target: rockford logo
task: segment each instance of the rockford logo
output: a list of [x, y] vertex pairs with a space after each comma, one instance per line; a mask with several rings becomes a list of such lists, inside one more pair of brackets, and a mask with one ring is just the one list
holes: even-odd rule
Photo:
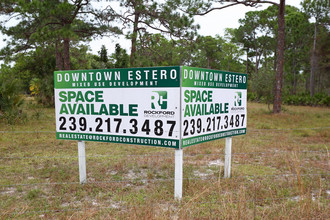
[[176, 113], [173, 111], [161, 111], [149, 110], [145, 110], [144, 113], [145, 114], [161, 115], [173, 115]]
[[234, 96], [234, 106], [236, 107], [232, 107], [231, 110], [234, 111], [241, 111], [245, 110], [245, 107], [242, 107], [242, 93], [240, 92], [236, 92]]
[[150, 110], [144, 110], [144, 117], [155, 118], [173, 118], [175, 114], [175, 112], [173, 111], [166, 111]]
[[245, 107], [232, 107], [231, 110], [234, 111], [245, 110]]
[[242, 93], [240, 92], [236, 92], [234, 96], [234, 106], [241, 106], [242, 104], [242, 99], [241, 101], [242, 97]]
[[154, 109], [158, 110], [163, 109], [167, 109], [167, 91], [153, 91], [153, 95], [151, 97], [151, 108]]
[[175, 114], [175, 112], [173, 111], [167, 111], [167, 91], [153, 91], [153, 93], [151, 97], [151, 109], [153, 110], [144, 110], [144, 113], [145, 117], [156, 118], [173, 118]]

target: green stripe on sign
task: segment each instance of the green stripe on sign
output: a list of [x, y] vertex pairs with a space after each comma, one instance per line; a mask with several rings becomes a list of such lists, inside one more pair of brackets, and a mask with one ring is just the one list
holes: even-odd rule
[[90, 70], [82, 70], [60, 71], [54, 71], [54, 82], [55, 88], [67, 88], [65, 89], [74, 88], [122, 88], [145, 87], [180, 87], [180, 66], [174, 66], [172, 67], [158, 67], [138, 68], [112, 69]]
[[139, 145], [156, 146], [163, 147], [179, 149], [179, 140], [173, 139], [150, 138], [148, 137], [126, 136], [109, 135], [97, 134], [72, 133], [61, 132], [57, 132], [56, 134], [56, 138], [59, 139], [73, 140], [86, 141], [108, 142], [115, 143], [128, 144]]
[[247, 74], [229, 72], [223, 71], [192, 67], [182, 66], [182, 87], [189, 87], [212, 88], [216, 88], [237, 89], [247, 89]]
[[242, 128], [244, 129], [238, 129], [220, 132], [209, 134], [199, 136], [183, 139], [182, 140], [182, 147], [185, 147], [197, 144], [214, 140], [231, 136], [234, 136], [246, 134], [246, 128]]

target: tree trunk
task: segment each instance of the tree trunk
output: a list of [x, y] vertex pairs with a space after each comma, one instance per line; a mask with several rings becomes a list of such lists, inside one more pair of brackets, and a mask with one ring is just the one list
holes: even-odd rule
[[258, 54], [256, 51], [255, 57], [256, 55], [255, 62], [255, 75], [258, 76], [258, 69], [259, 63]]
[[275, 93], [273, 107], [273, 113], [276, 114], [281, 113], [281, 99], [283, 76], [284, 56], [285, 36], [285, 0], [280, 0], [279, 8], [278, 21], [278, 30], [277, 51], [277, 60], [276, 67], [275, 88]]
[[136, 44], [138, 32], [139, 13], [136, 12], [135, 15], [133, 28], [133, 32], [131, 42], [132, 45], [131, 46], [130, 63], [130, 66], [133, 67], [135, 66], [135, 59], [136, 55], [135, 57], [136, 49]]
[[249, 57], [248, 56], [249, 48], [247, 48], [246, 53], [246, 74], [248, 74], [248, 64], [249, 58], [248, 60]]
[[258, 61], [259, 63], [258, 58], [258, 50], [256, 38], [255, 33], [253, 38], [254, 40], [255, 59], [255, 75], [258, 76], [258, 64], [259, 66]]
[[63, 58], [61, 49], [59, 45], [60, 44], [59, 40], [56, 40], [55, 44], [56, 62], [56, 69], [59, 70], [63, 70]]
[[321, 79], [322, 75], [320, 70], [318, 68], [318, 91], [319, 93], [322, 92], [322, 80]]
[[305, 78], [305, 92], [308, 92], [310, 88], [310, 84], [309, 81], [310, 77], [308, 75], [304, 76]]
[[311, 66], [310, 83], [310, 96], [314, 96], [315, 88], [315, 74], [317, 67], [316, 47], [317, 29], [317, 19], [315, 22], [314, 28], [314, 32], [313, 47], [311, 59]]
[[69, 70], [71, 69], [70, 60], [70, 39], [68, 38], [64, 38], [63, 45], [63, 52], [64, 66], [64, 70]]
[[293, 74], [293, 89], [291, 94], [295, 94], [294, 95], [296, 94], [297, 84], [297, 69], [296, 71], [297, 67], [296, 69], [297, 63], [296, 65], [296, 60], [297, 59], [293, 58], [292, 70]]

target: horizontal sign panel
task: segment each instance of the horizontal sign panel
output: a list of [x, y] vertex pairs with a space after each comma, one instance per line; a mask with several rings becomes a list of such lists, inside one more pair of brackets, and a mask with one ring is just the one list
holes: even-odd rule
[[137, 68], [115, 69], [93, 70], [79, 70], [61, 71], [57, 71], [54, 73], [55, 81], [55, 88], [116, 88], [149, 87], [180, 87], [180, 67], [155, 67], [151, 68]]
[[247, 75], [245, 74], [228, 72], [224, 71], [206, 69], [202, 68], [188, 67], [184, 66], [182, 69], [182, 87], [188, 87], [211, 88], [216, 88], [239, 89], [247, 89]]

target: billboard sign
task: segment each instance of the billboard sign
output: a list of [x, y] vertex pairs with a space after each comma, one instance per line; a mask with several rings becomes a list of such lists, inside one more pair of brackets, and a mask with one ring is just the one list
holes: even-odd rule
[[56, 134], [58, 139], [110, 142], [137, 145], [144, 145], [180, 148], [207, 141], [235, 135], [245, 134], [246, 130], [246, 74], [240, 74], [180, 66], [168, 67], [137, 68], [115, 69], [56, 71], [54, 74], [55, 88]]

